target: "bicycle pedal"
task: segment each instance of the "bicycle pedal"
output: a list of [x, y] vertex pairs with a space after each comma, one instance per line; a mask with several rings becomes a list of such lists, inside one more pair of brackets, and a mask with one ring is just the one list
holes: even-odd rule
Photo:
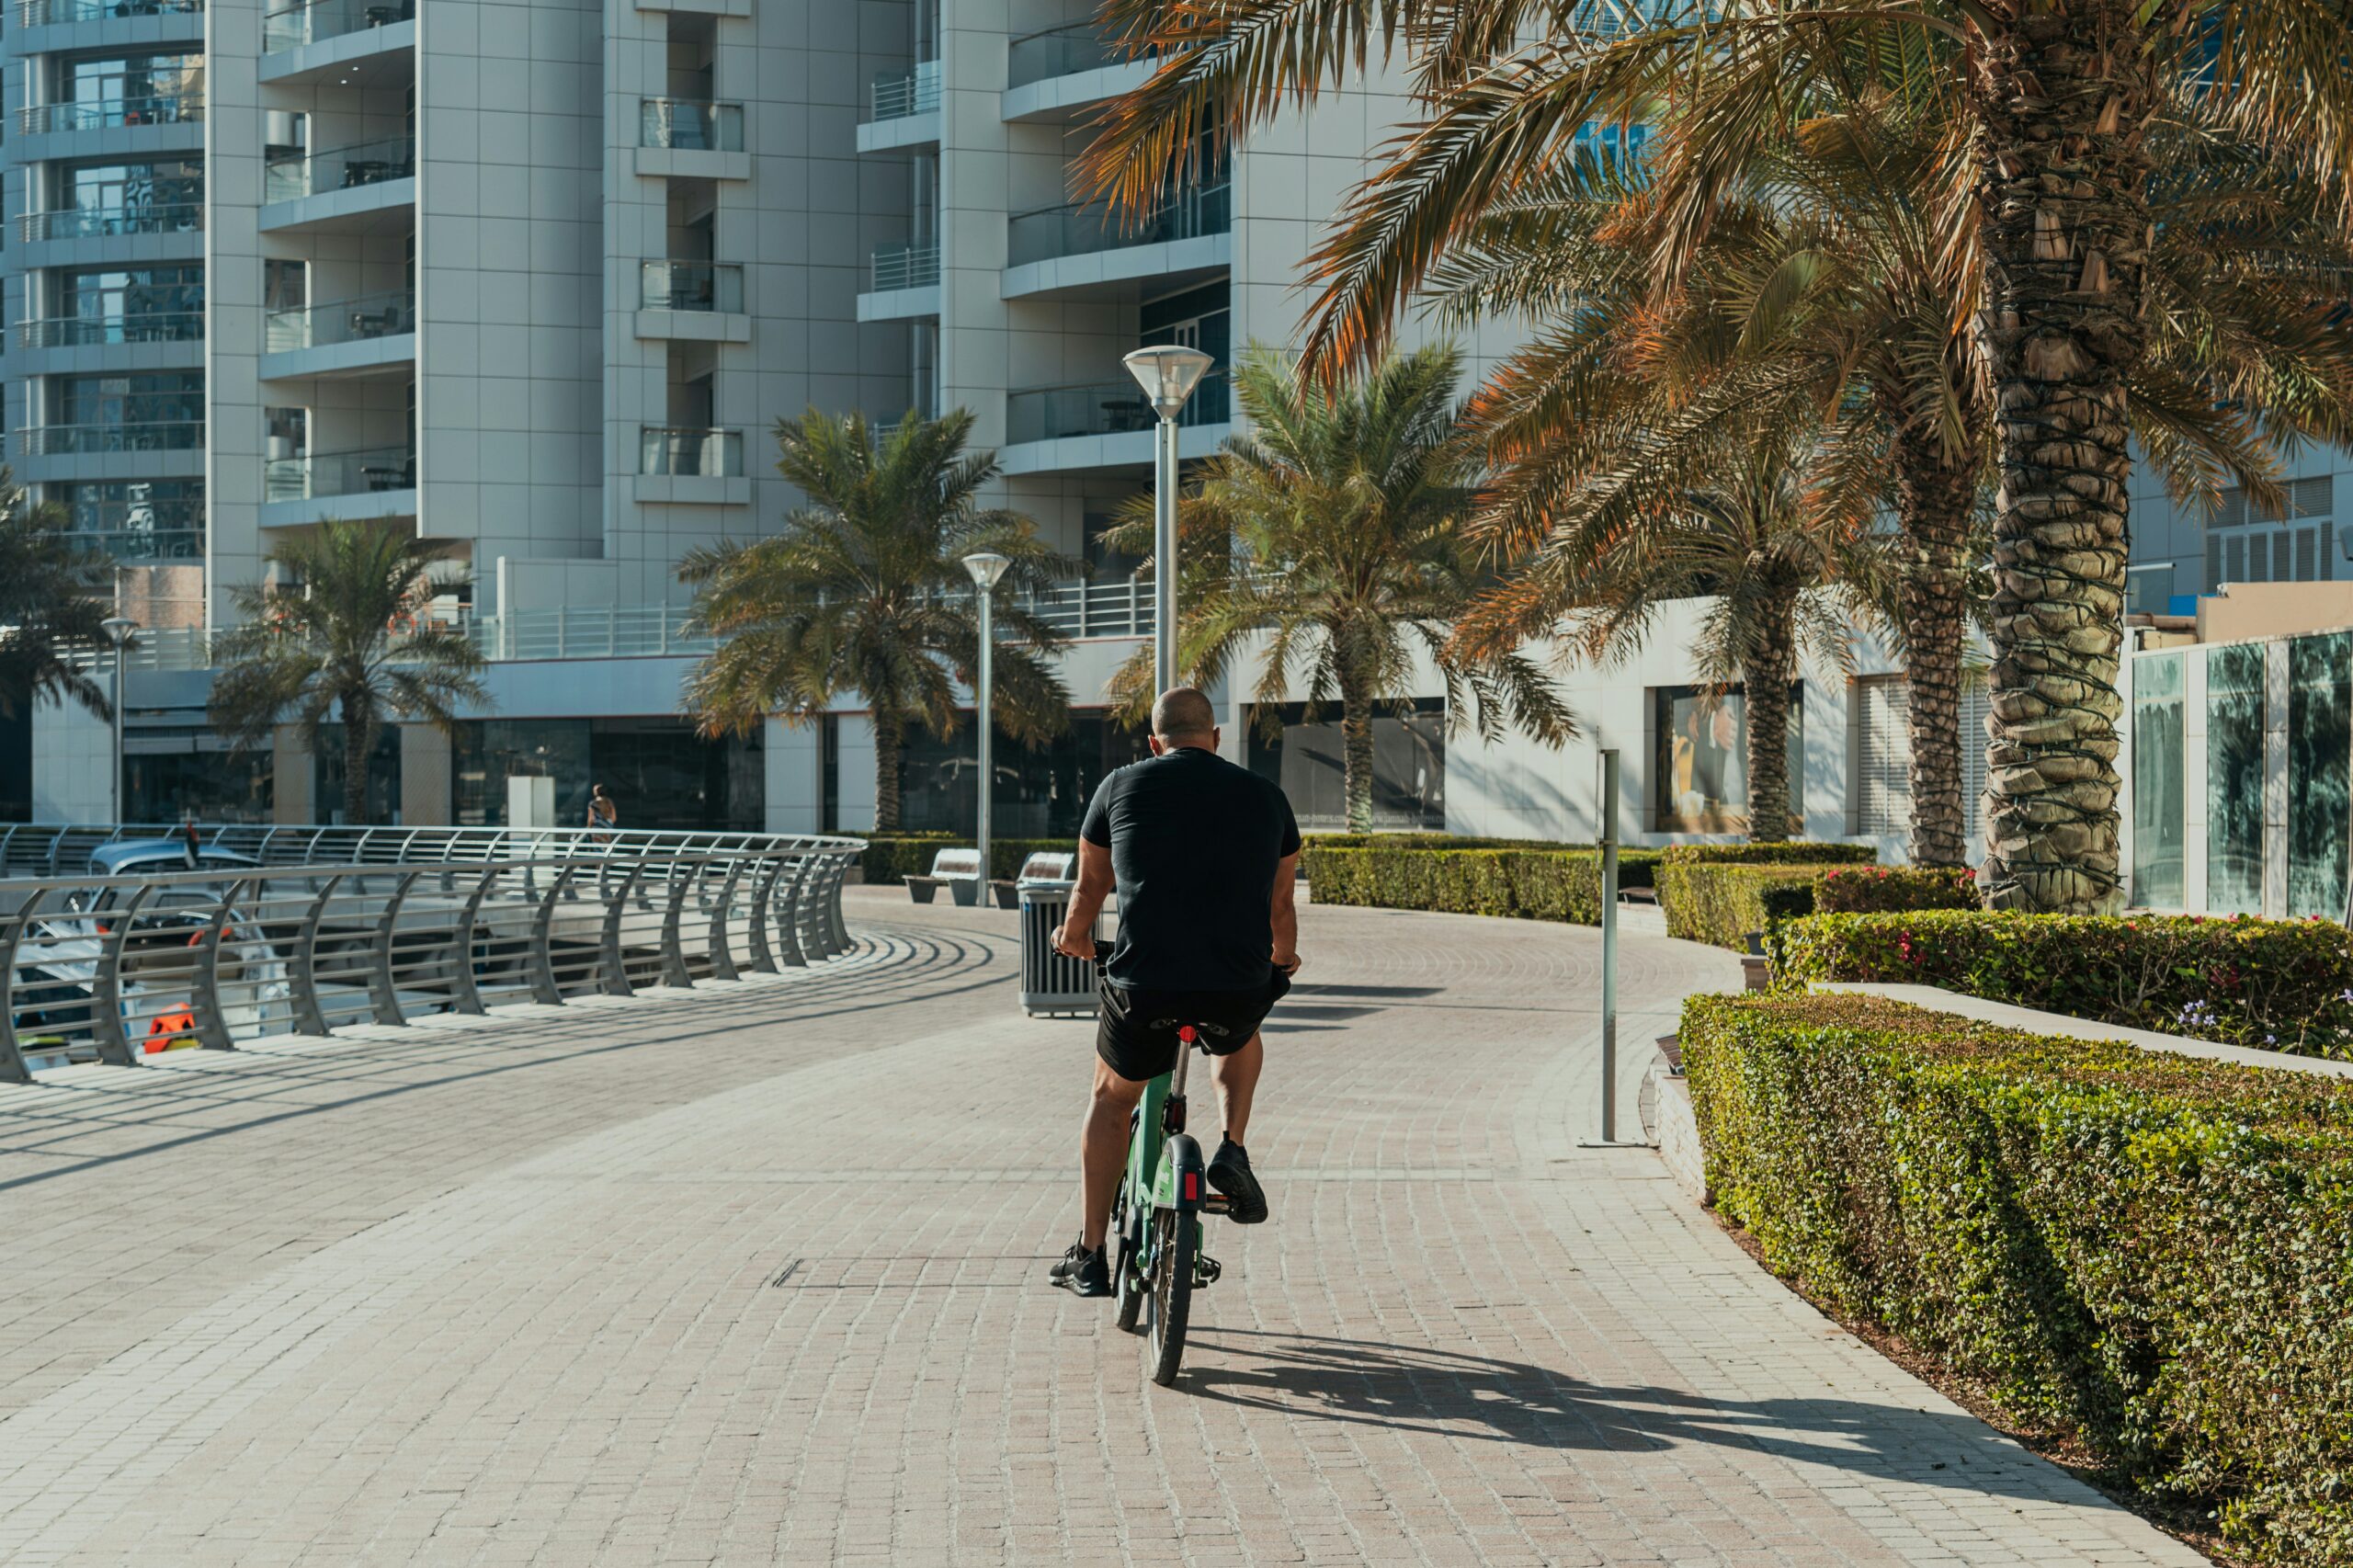
[[1213, 1193], [1203, 1199], [1202, 1212], [1207, 1214], [1224, 1215], [1230, 1213], [1232, 1205], [1230, 1198], [1224, 1195]]
[[1222, 1266], [1219, 1261], [1205, 1255], [1197, 1255], [1195, 1262], [1195, 1288], [1204, 1288], [1216, 1282], [1222, 1278]]

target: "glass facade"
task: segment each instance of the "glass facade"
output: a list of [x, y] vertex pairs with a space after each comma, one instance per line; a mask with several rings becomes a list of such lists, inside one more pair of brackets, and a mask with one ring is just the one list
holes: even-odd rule
[[123, 561], [201, 561], [205, 545], [205, 487], [202, 479], [87, 482], [48, 485], [46, 498], [63, 506], [71, 519], [70, 528], [82, 542]]
[[2353, 632], [2294, 638], [2289, 643], [2287, 915], [2342, 919], [2347, 912], [2347, 835], [2353, 815], [2348, 810], [2348, 759], [2353, 757]]
[[2185, 896], [2183, 870], [2186, 820], [2184, 788], [2184, 659], [2177, 653], [2138, 659], [2132, 666], [2132, 776], [2133, 825], [2131, 898], [2136, 905], [2163, 909], [2180, 909]]
[[[1737, 686], [1720, 692], [1697, 686], [1654, 689], [1654, 806], [1655, 831], [1676, 833], [1745, 834], [1751, 825], [1746, 772], [1746, 722], [1745, 695]], [[1792, 832], [1803, 830], [1802, 686], [1794, 685], [1791, 691], [1787, 749]]]
[[[2261, 643], [2216, 646], [2207, 653], [2206, 742], [2207, 911], [2219, 914], [2261, 912], [2264, 873], [2265, 648]], [[2133, 738], [2137, 778], [2138, 733]]]
[[[1374, 765], [1372, 822], [1374, 829], [1443, 831], [1445, 824], [1445, 715], [1441, 699], [1419, 699], [1408, 713], [1383, 712], [1373, 720]], [[1280, 738], [1269, 739], [1253, 723], [1245, 744], [1250, 769], [1277, 782], [1288, 796], [1300, 826], [1308, 831], [1345, 829], [1347, 823], [1343, 738], [1336, 710], [1324, 708], [1323, 722], [1306, 723], [1302, 704], [1287, 707]]]
[[126, 374], [94, 374], [60, 377], [55, 382], [54, 425], [115, 426], [144, 426], [200, 427], [205, 415], [205, 383], [202, 370], [173, 370]]
[[[403, 800], [402, 746], [399, 725], [388, 722], [379, 726], [369, 760], [366, 799], [366, 822], [370, 824], [399, 824]], [[318, 754], [313, 758], [313, 820], [322, 824], [345, 824], [349, 821], [345, 802], [345, 768], [343, 725], [323, 724]]]
[[459, 825], [506, 825], [509, 777], [547, 777], [555, 779], [555, 825], [582, 826], [592, 785], [602, 782], [618, 805], [621, 826], [642, 829], [758, 831], [766, 827], [765, 758], [761, 735], [705, 740], [684, 720], [672, 718], [489, 720], [461, 722], [452, 751], [452, 815]]
[[[994, 748], [993, 833], [1005, 837], [1075, 838], [1086, 804], [1102, 778], [1110, 771], [1150, 754], [1142, 733], [1121, 727], [1102, 710], [1075, 710], [1067, 730], [1034, 749], [1000, 734]], [[955, 738], [943, 742], [920, 732], [910, 733], [901, 757], [902, 824], [907, 831], [946, 831], [970, 835], [977, 826], [976, 740], [969, 723]]]
[[125, 736], [124, 805], [127, 821], [168, 823], [188, 815], [209, 823], [261, 823], [272, 820], [274, 804], [273, 756], [267, 746], [241, 756], [232, 754], [217, 734], [194, 727], [133, 728]]

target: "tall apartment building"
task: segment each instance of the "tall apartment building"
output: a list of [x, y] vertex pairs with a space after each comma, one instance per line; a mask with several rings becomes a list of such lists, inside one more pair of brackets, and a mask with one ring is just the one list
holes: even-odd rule
[[[1074, 198], [1069, 167], [1093, 112], [1150, 68], [1114, 58], [1089, 24], [1093, 0], [17, 0], [0, 36], [0, 202], [13, 218], [0, 262], [8, 320], [6, 411], [16, 472], [124, 564], [126, 608], [150, 629], [217, 625], [275, 539], [335, 517], [415, 529], [473, 568], [471, 605], [495, 704], [451, 743], [419, 730], [386, 741], [382, 804], [414, 821], [500, 821], [508, 772], [551, 772], [568, 801], [603, 777], [639, 823], [858, 828], [871, 821], [871, 739], [853, 700], [820, 724], [706, 744], [677, 718], [678, 685], [702, 649], [682, 635], [674, 564], [692, 546], [769, 530], [796, 498], [773, 474], [769, 425], [811, 404], [881, 419], [966, 407], [1006, 471], [1000, 495], [1094, 570], [1039, 606], [1074, 639], [1063, 665], [1079, 722], [1046, 753], [999, 748], [1001, 832], [1064, 832], [1094, 779], [1135, 745], [1103, 716], [1102, 687], [1148, 621], [1150, 588], [1101, 539], [1118, 506], [1150, 483], [1151, 414], [1120, 359], [1149, 343], [1194, 344], [1217, 364], [1185, 412], [1180, 451], [1199, 459], [1236, 427], [1225, 371], [1249, 342], [1292, 342], [1303, 305], [1298, 265], [1406, 106], [1377, 80], [1265, 131], [1126, 222]], [[1556, 837], [1592, 834], [1597, 747], [1623, 755], [1628, 836], [1658, 839], [1739, 825], [1738, 714], [1708, 710], [1687, 654], [1696, 608], [1628, 665], [1568, 677], [1586, 737], [1562, 754], [1447, 730], [1441, 685], [1431, 675], [1410, 712], [1382, 721], [1381, 811], [1389, 823]], [[129, 805], [138, 812], [328, 814], [335, 758], [228, 759], [201, 721], [210, 677], [199, 632], [150, 631], [129, 677]], [[1902, 676], [1866, 642], [1853, 669], [1811, 669], [1802, 697], [1798, 812], [1812, 834], [1903, 836]], [[34, 770], [36, 814], [99, 817], [113, 810], [105, 729], [71, 714], [44, 713]], [[1227, 693], [1230, 747], [1291, 783], [1310, 818], [1329, 814], [1329, 735], [1295, 725], [1279, 746], [1244, 734], [1240, 686]], [[970, 737], [911, 746], [904, 786], [912, 824], [970, 821]], [[1474, 374], [1505, 342], [1469, 342]], [[2169, 521], [2145, 529], [2187, 560]]]

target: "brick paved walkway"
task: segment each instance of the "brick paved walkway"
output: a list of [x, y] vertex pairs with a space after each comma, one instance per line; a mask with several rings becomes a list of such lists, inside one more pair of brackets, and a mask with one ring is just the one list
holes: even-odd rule
[[[1197, 1301], [1194, 1343], [1177, 1389], [1153, 1389], [1106, 1307], [1042, 1289], [1041, 1269], [1075, 1227], [1070, 1147], [1088, 1060], [1088, 1026], [1014, 1014], [1011, 915], [917, 909], [882, 889], [853, 897], [861, 951], [830, 969], [724, 990], [353, 1034], [223, 1056], [178, 1052], [150, 1072], [77, 1068], [0, 1095], [0, 1561], [14, 1564], [927, 1563], [2184, 1564], [2201, 1562], [1968, 1418], [1780, 1290], [1677, 1195], [1648, 1152], [1577, 1150], [1591, 1071], [1596, 938], [1561, 926], [1310, 909], [1306, 983], [1283, 1012], [1253, 1144], [1276, 1209], [1271, 1225], [1209, 1232], [1227, 1278]], [[1647, 1039], [1686, 990], [1736, 982], [1729, 957], [1661, 940], [1632, 940], [1626, 954], [1627, 1038]]]

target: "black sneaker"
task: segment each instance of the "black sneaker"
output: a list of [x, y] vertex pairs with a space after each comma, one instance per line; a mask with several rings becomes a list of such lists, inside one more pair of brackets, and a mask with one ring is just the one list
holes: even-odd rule
[[1252, 1224], [1264, 1221], [1269, 1215], [1266, 1197], [1251, 1168], [1244, 1148], [1225, 1138], [1207, 1166], [1208, 1182], [1229, 1199], [1227, 1216], [1236, 1223]]
[[1106, 1256], [1102, 1250], [1088, 1251], [1080, 1244], [1074, 1244], [1050, 1269], [1050, 1279], [1054, 1286], [1069, 1290], [1080, 1297], [1104, 1297], [1113, 1293]]

